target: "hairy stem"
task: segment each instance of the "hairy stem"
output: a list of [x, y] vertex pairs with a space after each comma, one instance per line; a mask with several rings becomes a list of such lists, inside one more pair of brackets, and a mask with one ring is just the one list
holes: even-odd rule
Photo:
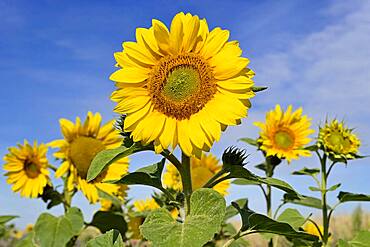
[[192, 192], [191, 170], [190, 163], [190, 157], [186, 156], [182, 151], [182, 165], [179, 171], [180, 171], [182, 181], [184, 196], [185, 194], [185, 209], [186, 215], [189, 215], [190, 211], [190, 199]]
[[328, 240], [329, 236], [329, 222], [328, 211], [326, 193], [327, 195], [327, 174], [326, 165], [327, 157], [325, 153], [321, 159], [320, 157], [321, 165], [321, 196], [322, 208], [323, 228], [323, 241], [324, 245], [327, 245]]
[[64, 210], [66, 213], [71, 206], [72, 195], [70, 191], [68, 191], [68, 180], [70, 175], [70, 171], [67, 176], [66, 176], [64, 180], [63, 195], [63, 202]]

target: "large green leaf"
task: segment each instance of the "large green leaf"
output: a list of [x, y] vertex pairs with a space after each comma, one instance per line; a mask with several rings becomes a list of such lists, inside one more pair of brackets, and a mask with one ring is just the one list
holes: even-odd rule
[[298, 210], [290, 208], [288, 208], [282, 212], [277, 219], [279, 222], [283, 222], [287, 223], [297, 230], [307, 221], [307, 218], [303, 217]]
[[181, 223], [174, 220], [169, 212], [163, 208], [153, 211], [145, 220], [142, 226], [140, 227], [142, 235], [147, 239], [153, 243], [153, 246], [168, 247], [198, 247], [202, 246], [213, 238], [214, 234], [219, 231], [224, 218], [226, 209], [225, 200], [219, 193], [211, 189], [202, 188], [195, 191], [192, 195], [190, 201], [190, 214], [185, 219], [184, 223]]
[[109, 230], [111, 231], [107, 232], [106, 233], [91, 240], [87, 243], [87, 247], [124, 247], [124, 244], [122, 238], [117, 230]]
[[262, 233], [270, 233], [284, 236], [291, 239], [297, 238], [303, 240], [318, 242], [318, 237], [304, 232], [295, 230], [292, 226], [287, 223], [283, 222], [276, 221], [264, 215], [256, 213], [249, 209], [246, 201], [244, 206], [242, 207], [238, 204], [234, 202], [232, 204], [236, 207], [240, 214], [242, 219], [242, 224], [241, 231], [246, 231]]
[[16, 247], [37, 247], [37, 246], [34, 242], [33, 240], [34, 236], [34, 231], [31, 231], [31, 232], [27, 234], [27, 236], [23, 238], [19, 241], [17, 243], [15, 246]]
[[355, 237], [355, 238], [349, 241], [347, 241], [340, 239], [338, 243], [338, 247], [369, 247], [370, 241], [370, 232], [368, 231], [360, 231]]
[[118, 181], [114, 181], [114, 183], [118, 184], [135, 185], [135, 184], [140, 185], [145, 185], [154, 187], [163, 190], [162, 182], [161, 179], [161, 175], [164, 167], [165, 161], [165, 159], [162, 159], [161, 161], [155, 164], [141, 168], [134, 172], [128, 174], [123, 177], [119, 180]]
[[[226, 220], [238, 214], [238, 211], [234, 206], [230, 205], [226, 207], [225, 220]], [[239, 199], [234, 202], [239, 203], [240, 203], [240, 204], [246, 201], [248, 199], [246, 198], [241, 198], [243, 199]]]
[[56, 217], [48, 213], [44, 213], [40, 215], [35, 225], [34, 232], [35, 230], [35, 239], [39, 242], [41, 246], [56, 247], [64, 247], [68, 243], [71, 238], [79, 233], [83, 226], [83, 221], [82, 214], [80, 210], [76, 208], [70, 208], [66, 214], [60, 217]]
[[[318, 198], [313, 197], [309, 196], [299, 195], [298, 196], [290, 194], [284, 194], [284, 202], [304, 206], [320, 209], [321, 209], [322, 205], [321, 204], [321, 200]], [[328, 208], [330, 209], [330, 205]]]
[[361, 194], [357, 194], [348, 192], [342, 192], [342, 191], [338, 194], [337, 198], [338, 198], [340, 202], [358, 201], [370, 201], [370, 195]]
[[10, 215], [2, 215], [4, 216], [0, 216], [0, 224], [4, 224], [16, 218], [18, 218], [18, 216]]
[[122, 234], [120, 235], [124, 236], [127, 230], [127, 224], [122, 214], [118, 212], [113, 212], [99, 211], [95, 213], [91, 222], [89, 225], [91, 225], [97, 227], [100, 231], [104, 233], [108, 231], [113, 229], [117, 230]]
[[100, 152], [96, 155], [92, 161], [88, 171], [87, 178], [88, 182], [94, 179], [108, 166], [112, 163], [117, 160], [128, 156], [134, 153], [146, 150], [152, 150], [152, 146], [143, 146], [137, 143], [135, 143], [130, 147], [128, 148], [124, 146], [119, 147], [114, 149], [104, 150]]

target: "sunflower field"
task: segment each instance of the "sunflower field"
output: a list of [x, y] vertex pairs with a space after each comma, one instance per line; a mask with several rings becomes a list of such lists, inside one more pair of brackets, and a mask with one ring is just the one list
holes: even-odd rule
[[[136, 27], [134, 41], [123, 41], [121, 50], [114, 53], [115, 65], [109, 78], [115, 85], [109, 100], [114, 102], [115, 119], [104, 121], [101, 112], [89, 111], [80, 117], [59, 119], [60, 134], [47, 141], [25, 140], [8, 148], [3, 158], [3, 178], [14, 193], [26, 199], [22, 212], [16, 215], [4, 214], [0, 211], [0, 246], [41, 247], [87, 246], [92, 247], [172, 247], [313, 246], [370, 247], [370, 226], [367, 214], [359, 210], [353, 217], [353, 227], [357, 231], [348, 237], [339, 235], [334, 228], [336, 210], [346, 203], [370, 201], [370, 194], [353, 191], [341, 190], [341, 184], [351, 184], [353, 176], [339, 183], [332, 183], [335, 169], [345, 165], [349, 175], [353, 162], [367, 158], [370, 148], [365, 146], [363, 155], [359, 150], [362, 145], [361, 135], [340, 116], [332, 117], [323, 113], [323, 118], [313, 120], [301, 107], [289, 104], [285, 107], [276, 99], [275, 106], [254, 122], [248, 121], [248, 114], [257, 106], [252, 102], [257, 98], [269, 98], [270, 83], [256, 84], [249, 60], [229, 30], [211, 25], [207, 19], [185, 12], [177, 12], [168, 25], [157, 19], [152, 19], [146, 27]], [[258, 130], [258, 136], [239, 132], [232, 145], [220, 152], [213, 152], [212, 148], [231, 127], [242, 124]], [[22, 231], [11, 223], [26, 212], [27, 200], [36, 200], [43, 204], [45, 210]], [[278, 170], [305, 159], [312, 157], [303, 168], [295, 170], [289, 175], [306, 182], [302, 185], [313, 193], [308, 195], [278, 176]], [[261, 195], [263, 208], [255, 209], [247, 192], [235, 200], [224, 199], [235, 192], [234, 186], [243, 191], [251, 188]], [[75, 200], [79, 193], [88, 204], [98, 206], [91, 218]], [[136, 186], [150, 189], [151, 193], [146, 199], [128, 193]], [[142, 162], [138, 169], [131, 169], [131, 161], [136, 158]], [[156, 162], [146, 163], [144, 157], [150, 152]], [[257, 154], [262, 158], [257, 162], [250, 157]], [[335, 203], [327, 198], [336, 195]], [[54, 213], [58, 207], [62, 214]]]

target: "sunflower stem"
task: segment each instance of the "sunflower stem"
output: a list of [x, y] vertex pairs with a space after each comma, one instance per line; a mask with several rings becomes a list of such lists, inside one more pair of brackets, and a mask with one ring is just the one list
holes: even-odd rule
[[[266, 198], [267, 217], [272, 218], [272, 187], [269, 185], [267, 185], [265, 200]], [[266, 168], [265, 173], [267, 178], [269, 178], [273, 177], [273, 166], [266, 158]], [[274, 246], [273, 239], [274, 238], [271, 238], [268, 243], [268, 247], [272, 247]]]
[[70, 173], [68, 173], [68, 174], [64, 179], [63, 197], [63, 202], [64, 210], [66, 213], [71, 206], [71, 201], [72, 197], [70, 192], [68, 190], [68, 179], [70, 175]]
[[185, 209], [186, 215], [189, 215], [190, 211], [190, 199], [192, 192], [191, 170], [190, 163], [190, 157], [189, 157], [185, 154], [182, 151], [182, 165], [179, 171], [181, 175], [182, 182], [184, 195], [185, 195]]
[[321, 196], [322, 208], [323, 228], [323, 236], [322, 240], [325, 246], [327, 245], [329, 236], [329, 221], [327, 204], [327, 200], [326, 196], [327, 192], [327, 170], [326, 168], [327, 156], [324, 152], [322, 159], [319, 155], [320, 159], [321, 165]]

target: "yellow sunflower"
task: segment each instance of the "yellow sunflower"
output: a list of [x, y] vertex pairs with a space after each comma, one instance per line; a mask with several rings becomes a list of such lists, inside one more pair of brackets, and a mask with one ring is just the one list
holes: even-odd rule
[[[202, 187], [218, 172], [222, 169], [222, 165], [216, 157], [211, 154], [207, 155], [203, 154], [201, 159], [199, 159], [192, 157], [190, 161], [191, 167], [192, 189], [194, 190], [198, 189]], [[166, 165], [166, 171], [163, 176], [163, 182], [167, 188], [171, 188], [177, 191], [182, 191], [182, 186], [181, 177], [177, 169], [171, 164]], [[226, 180], [219, 183], [212, 188], [217, 191], [222, 195], [226, 195], [227, 191], [230, 186], [230, 180]]]
[[360, 147], [361, 143], [359, 139], [353, 132], [353, 130], [346, 127], [343, 122], [338, 122], [338, 120], [334, 120], [330, 123], [326, 122], [324, 127], [320, 127], [318, 144], [326, 151], [328, 152], [336, 158], [353, 159], [358, 152]]
[[94, 114], [88, 111], [86, 121], [82, 124], [80, 118], [76, 117], [76, 122], [74, 123], [66, 119], [60, 119], [60, 123], [61, 129], [64, 139], [52, 141], [49, 146], [60, 149], [54, 153], [55, 157], [63, 160], [63, 162], [56, 172], [54, 176], [59, 177], [67, 173], [68, 179], [68, 189], [73, 190], [75, 186], [86, 196], [90, 203], [95, 203], [99, 200], [98, 189], [112, 195], [121, 196], [126, 187], [107, 183], [105, 181], [120, 179], [128, 170], [128, 158], [124, 158], [117, 161], [112, 164], [95, 179], [88, 184], [86, 178], [89, 167], [96, 154], [105, 149], [111, 149], [121, 146], [122, 140], [118, 131], [113, 127], [114, 120], [110, 121], [104, 125], [101, 125], [102, 116], [98, 113]]
[[312, 235], [318, 236], [321, 240], [321, 236], [320, 233], [321, 232], [322, 234], [323, 232], [323, 227], [320, 225], [318, 225], [318, 226], [320, 230], [320, 231], [319, 233], [319, 231], [317, 228], [312, 222], [308, 221], [303, 227], [303, 230], [308, 233]]
[[47, 184], [51, 184], [49, 176], [48, 165], [48, 161], [46, 155], [48, 147], [44, 144], [38, 145], [36, 141], [32, 146], [25, 140], [23, 145], [18, 143], [18, 146], [9, 148], [9, 153], [5, 155], [3, 159], [6, 163], [4, 165], [4, 170], [6, 170], [7, 182], [13, 185], [11, 189], [15, 192], [20, 192], [21, 197], [26, 197], [35, 198], [43, 194], [43, 189]]
[[160, 207], [156, 201], [152, 198], [148, 198], [150, 199], [142, 200], [135, 200], [133, 204], [136, 211], [139, 212], [149, 211], [160, 208]]
[[275, 155], [281, 159], [286, 158], [289, 163], [293, 159], [298, 159], [299, 156], [310, 156], [310, 151], [304, 150], [304, 146], [308, 144], [311, 140], [308, 136], [314, 132], [314, 130], [310, 129], [311, 123], [311, 119], [304, 115], [302, 117], [302, 107], [293, 112], [290, 104], [285, 112], [281, 109], [280, 105], [276, 105], [275, 109], [267, 113], [265, 123], [257, 122], [254, 124], [261, 129], [259, 139], [260, 149], [266, 152], [266, 156], [273, 156]]
[[153, 19], [151, 28], [137, 28], [136, 33], [136, 42], [123, 42], [123, 51], [114, 53], [119, 69], [111, 75], [110, 79], [116, 82], [117, 89], [110, 98], [117, 103], [114, 111], [127, 115], [124, 126], [126, 132], [131, 132], [132, 139], [136, 142], [141, 141], [144, 145], [153, 142], [157, 153], [171, 145], [173, 149], [178, 145], [187, 156], [196, 155], [200, 158], [202, 150], [208, 151], [215, 141], [219, 140], [221, 133], [227, 126], [240, 124], [242, 118], [246, 117], [250, 103], [249, 99], [255, 95], [252, 89], [254, 72], [246, 67], [250, 61], [246, 58], [241, 57], [242, 52], [237, 41], [229, 41], [229, 31], [218, 27], [209, 31], [206, 20], [190, 14], [178, 13], [173, 19], [169, 30], [160, 20]]

